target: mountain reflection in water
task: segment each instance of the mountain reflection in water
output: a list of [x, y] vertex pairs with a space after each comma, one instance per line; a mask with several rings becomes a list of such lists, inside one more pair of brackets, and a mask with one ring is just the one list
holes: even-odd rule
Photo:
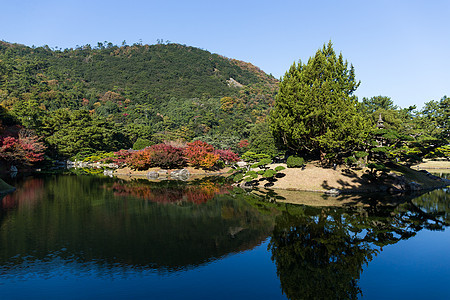
[[[103, 267], [127, 266], [158, 269], [169, 271], [193, 267], [228, 254], [249, 249], [261, 243], [270, 233], [273, 226], [273, 218], [261, 214], [246, 202], [241, 201], [226, 194], [230, 187], [209, 182], [192, 185], [181, 183], [171, 183], [151, 184], [143, 182], [121, 182], [90, 177], [57, 176], [49, 178], [25, 180], [15, 193], [6, 196], [2, 201], [3, 207], [1, 238], [9, 243], [3, 243], [0, 248], [0, 263], [4, 266], [10, 266], [10, 258], [14, 256], [15, 265], [33, 259], [46, 260], [49, 253], [65, 259], [69, 257], [78, 262], [94, 261]], [[30, 187], [29, 182], [43, 182], [43, 184], [35, 184]]]
[[[269, 238], [268, 248], [276, 268], [282, 294], [291, 299], [355, 299], [361, 296], [359, 281], [363, 269], [387, 246], [413, 237], [421, 230], [444, 230], [450, 223], [450, 201], [448, 189], [435, 190], [417, 197], [409, 195], [392, 196], [376, 195], [360, 200], [366, 205], [353, 205], [354, 201], [343, 201], [341, 207], [316, 207], [276, 202], [272, 199], [283, 199], [274, 191], [254, 193], [232, 187], [222, 180], [205, 180], [191, 183], [167, 181], [158, 183], [144, 181], [125, 181], [112, 178], [101, 178], [85, 176], [50, 176], [38, 178], [29, 177], [14, 183], [18, 191], [2, 197], [0, 214], [0, 278], [7, 280], [21, 278], [32, 280], [33, 276], [49, 276], [48, 270], [63, 265], [66, 272], [72, 272], [82, 276], [95, 270], [97, 276], [116, 274], [122, 276], [147, 270], [168, 273], [193, 270], [212, 261], [221, 260], [231, 254], [253, 249]], [[339, 199], [333, 198], [333, 203], [339, 203]]]

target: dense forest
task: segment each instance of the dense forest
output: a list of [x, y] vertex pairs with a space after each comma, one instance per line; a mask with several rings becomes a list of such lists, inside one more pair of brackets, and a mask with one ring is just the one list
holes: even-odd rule
[[[55, 157], [69, 157], [79, 153], [93, 153], [100, 150], [111, 151], [135, 146], [139, 148], [166, 141], [188, 142], [198, 138], [223, 149], [236, 149], [240, 141], [251, 139], [254, 125], [263, 122], [274, 100], [278, 81], [249, 63], [231, 59], [196, 48], [177, 44], [142, 45], [138, 44], [117, 46], [105, 42], [93, 47], [86, 45], [75, 49], [55, 50], [48, 47], [30, 47], [0, 41], [0, 101], [2, 108], [2, 126], [21, 125], [40, 138], [47, 148], [47, 154]], [[3, 134], [13, 134], [10, 130]]]
[[378, 96], [359, 100], [352, 94], [360, 84], [356, 79], [355, 70], [334, 53], [331, 43], [320, 50], [305, 64], [294, 64], [286, 73], [281, 82], [249, 63], [224, 57], [201, 49], [173, 43], [115, 45], [107, 42], [67, 49], [55, 49], [0, 42], [0, 74], [1, 160], [18, 165], [39, 162], [44, 158], [59, 159], [132, 148], [141, 149], [153, 145], [170, 142], [174, 145], [185, 145], [199, 139], [218, 149], [229, 149], [241, 154], [248, 150], [272, 157], [286, 153], [324, 161], [354, 164], [361, 160], [387, 158], [411, 162], [426, 157], [449, 157], [449, 142], [450, 98], [428, 101], [420, 111], [415, 107], [399, 108], [390, 97]]

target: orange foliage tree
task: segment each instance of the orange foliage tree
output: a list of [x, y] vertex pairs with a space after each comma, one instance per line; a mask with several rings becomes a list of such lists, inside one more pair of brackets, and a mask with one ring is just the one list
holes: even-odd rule
[[136, 169], [141, 170], [147, 169], [152, 166], [152, 161], [153, 151], [150, 150], [152, 149], [147, 148], [146, 149], [134, 152], [126, 159], [126, 163], [132, 167]]
[[200, 167], [206, 169], [212, 168], [219, 159], [220, 155], [215, 153], [215, 150], [213, 146], [203, 141], [198, 140], [188, 144], [185, 150], [185, 154], [190, 164], [195, 167]]

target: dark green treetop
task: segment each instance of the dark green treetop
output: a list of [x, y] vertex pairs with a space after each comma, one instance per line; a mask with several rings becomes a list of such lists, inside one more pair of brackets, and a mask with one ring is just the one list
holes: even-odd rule
[[341, 53], [337, 56], [330, 41], [304, 64], [300, 60], [299, 64], [294, 63], [281, 81], [279, 93], [277, 96], [275, 106], [271, 113], [270, 124], [279, 145], [294, 152], [309, 152], [316, 156], [320, 155], [322, 161], [327, 154], [327, 158], [336, 158], [359, 147], [366, 140], [368, 124], [357, 110], [357, 98], [353, 94], [360, 84], [355, 78], [354, 68], [345, 61]]
[[424, 130], [424, 132], [430, 135], [439, 139], [441, 144], [446, 144], [450, 143], [450, 97], [444, 96], [438, 101], [430, 101], [426, 103], [424, 107], [421, 111], [418, 118], [417, 122], [420, 128]]
[[363, 98], [361, 104], [363, 110], [368, 113], [375, 113], [380, 111], [381, 110], [385, 110], [385, 111], [398, 109], [398, 108], [394, 103], [390, 97], [379, 95], [381, 96], [377, 96], [369, 98]]

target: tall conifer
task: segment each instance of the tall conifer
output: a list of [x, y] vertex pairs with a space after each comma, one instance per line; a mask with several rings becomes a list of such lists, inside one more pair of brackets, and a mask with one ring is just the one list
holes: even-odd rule
[[316, 52], [315, 56], [310, 58], [306, 65], [301, 62], [293, 64], [280, 83], [280, 89], [276, 99], [275, 106], [271, 113], [271, 127], [278, 143], [283, 147], [295, 152], [309, 152], [320, 156], [322, 161], [327, 153], [332, 158], [356, 149], [366, 140], [366, 133], [367, 123], [357, 111], [357, 98], [353, 94], [358, 87], [360, 83], [355, 80], [355, 75], [353, 66], [348, 67], [348, 63], [343, 59], [342, 54], [336, 56], [331, 41]]

